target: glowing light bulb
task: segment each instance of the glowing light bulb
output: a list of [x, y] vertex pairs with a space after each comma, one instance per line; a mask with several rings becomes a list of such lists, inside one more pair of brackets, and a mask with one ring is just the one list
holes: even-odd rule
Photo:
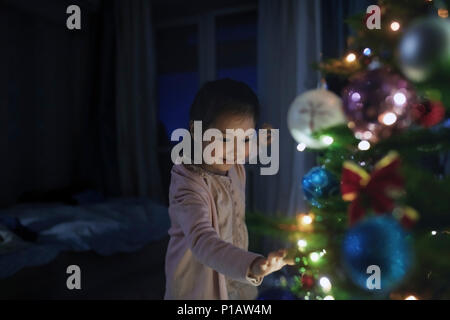
[[346, 58], [345, 58], [348, 63], [351, 63], [355, 61], [356, 59], [356, 55], [353, 53], [351, 53], [347, 55]]
[[433, 236], [437, 234], [437, 232], [433, 230], [432, 232], [431, 230], [431, 233]]
[[389, 112], [382, 114], [380, 117], [382, 123], [389, 126], [394, 124], [397, 120], [397, 116], [392, 112]]
[[310, 257], [311, 261], [316, 262], [320, 259], [320, 255], [316, 252], [312, 252], [310, 255]]
[[448, 18], [449, 14], [447, 9], [441, 8], [442, 9], [438, 9], [438, 14], [440, 18]]
[[394, 96], [393, 98], [396, 105], [401, 106], [402, 106], [406, 103], [407, 99], [404, 93], [400, 92], [397, 92]]
[[370, 48], [366, 48], [363, 50], [363, 54], [366, 56], [370, 56], [372, 52]]
[[297, 150], [300, 152], [303, 152], [306, 148], [307, 147], [305, 143], [301, 142], [303, 143], [299, 143], [297, 146]]
[[308, 225], [312, 223], [312, 217], [309, 215], [304, 215], [301, 220], [301, 223], [305, 225]]
[[333, 296], [329, 295], [326, 296], [322, 299], [325, 300], [335, 300], [335, 298]]
[[366, 151], [370, 149], [370, 143], [368, 141], [364, 140], [360, 142], [359, 141], [358, 148], [358, 149], [362, 151]]
[[365, 132], [364, 132], [362, 136], [363, 136], [363, 139], [367, 140], [371, 139], [373, 134], [371, 133], [373, 132], [367, 131]]
[[321, 286], [324, 292], [328, 292], [330, 291], [332, 286], [330, 280], [326, 277], [322, 277], [321, 279], [320, 277], [319, 283]]
[[361, 100], [361, 96], [358, 92], [354, 92], [351, 96], [352, 101], [357, 102]]
[[419, 300], [413, 295], [409, 295], [411, 296], [406, 297], [404, 300]]
[[327, 145], [331, 145], [334, 141], [334, 139], [332, 137], [328, 136], [323, 136], [321, 139], [323, 143]]
[[297, 220], [297, 224], [299, 231], [304, 232], [310, 232], [313, 230], [313, 226], [314, 214], [310, 213], [309, 214], [301, 213], [302, 214], [298, 214], [296, 218]]
[[396, 21], [393, 21], [390, 26], [391, 30], [395, 32], [399, 30], [400, 28], [400, 23]]
[[299, 248], [300, 249], [304, 249], [307, 245], [307, 241], [303, 239], [299, 239], [301, 240], [298, 240], [297, 244]]

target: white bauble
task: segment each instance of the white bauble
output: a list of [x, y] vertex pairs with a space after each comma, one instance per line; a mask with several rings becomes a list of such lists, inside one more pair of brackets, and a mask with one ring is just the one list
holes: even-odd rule
[[316, 89], [307, 91], [296, 98], [291, 105], [288, 112], [288, 127], [293, 138], [299, 143], [304, 143], [308, 148], [320, 149], [328, 146], [325, 142], [319, 139], [315, 139], [312, 134], [317, 131], [341, 124], [346, 123], [346, 119], [343, 111], [341, 98], [332, 92], [325, 89]]

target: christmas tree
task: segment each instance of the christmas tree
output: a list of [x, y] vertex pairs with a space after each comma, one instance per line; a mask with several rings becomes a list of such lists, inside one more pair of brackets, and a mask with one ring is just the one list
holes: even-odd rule
[[[295, 257], [296, 265], [288, 268], [280, 278], [280, 290], [300, 299], [450, 299], [450, 178], [447, 161], [450, 148], [450, 21], [448, 17], [449, 1], [404, 0], [384, 0], [359, 15], [349, 18], [348, 22], [354, 32], [348, 40], [348, 50], [345, 56], [320, 62], [316, 64], [325, 79], [322, 88], [304, 93], [293, 102], [288, 117], [288, 126], [298, 145], [299, 152], [317, 152], [318, 165], [302, 178], [302, 186], [310, 208], [308, 212], [298, 213], [295, 219], [271, 219], [255, 213], [249, 217], [249, 230], [285, 240], [292, 244], [291, 254]], [[305, 121], [305, 116], [309, 111], [319, 114], [320, 124]]]

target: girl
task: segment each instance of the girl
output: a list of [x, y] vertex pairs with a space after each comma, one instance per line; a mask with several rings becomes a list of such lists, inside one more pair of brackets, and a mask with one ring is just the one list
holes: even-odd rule
[[[224, 155], [223, 165], [219, 163], [194, 165], [183, 164], [173, 165], [169, 195], [169, 213], [172, 225], [169, 231], [170, 239], [166, 255], [165, 271], [166, 275], [166, 286], [165, 299], [255, 299], [257, 295], [257, 286], [261, 284], [264, 276], [280, 269], [287, 264], [294, 264], [286, 258], [287, 250], [280, 250], [269, 254], [267, 258], [256, 253], [248, 252], [248, 235], [245, 223], [245, 172], [242, 164], [226, 164]], [[193, 137], [193, 121], [202, 121], [203, 130], [214, 127], [224, 133], [228, 129], [254, 129], [258, 114], [259, 104], [257, 97], [249, 87], [243, 83], [227, 79], [205, 83], [196, 96], [190, 110], [190, 129]], [[245, 142], [245, 157], [249, 154], [248, 138]], [[203, 149], [209, 144], [204, 142]], [[222, 154], [226, 155], [224, 143], [224, 150]], [[225, 135], [224, 142], [228, 140]]]

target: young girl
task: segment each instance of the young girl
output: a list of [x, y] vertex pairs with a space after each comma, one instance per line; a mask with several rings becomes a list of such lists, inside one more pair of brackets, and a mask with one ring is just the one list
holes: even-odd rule
[[[166, 286], [165, 299], [255, 299], [257, 295], [257, 286], [261, 284], [264, 276], [276, 271], [293, 262], [285, 260], [286, 250], [280, 250], [269, 254], [267, 258], [256, 253], [248, 252], [248, 235], [245, 223], [245, 172], [242, 164], [225, 164], [225, 143], [223, 164], [218, 163], [193, 165], [181, 164], [173, 166], [169, 196], [169, 213], [172, 225], [169, 231], [170, 239], [166, 255], [165, 271], [166, 275]], [[259, 104], [257, 97], [249, 87], [243, 83], [227, 79], [206, 83], [196, 95], [190, 111], [190, 126], [193, 137], [193, 121], [202, 121], [203, 130], [214, 127], [224, 133], [228, 129], [254, 129], [258, 114]], [[245, 140], [246, 158], [249, 151], [249, 141]], [[203, 149], [209, 144], [204, 142]], [[228, 139], [224, 136], [224, 142]]]

